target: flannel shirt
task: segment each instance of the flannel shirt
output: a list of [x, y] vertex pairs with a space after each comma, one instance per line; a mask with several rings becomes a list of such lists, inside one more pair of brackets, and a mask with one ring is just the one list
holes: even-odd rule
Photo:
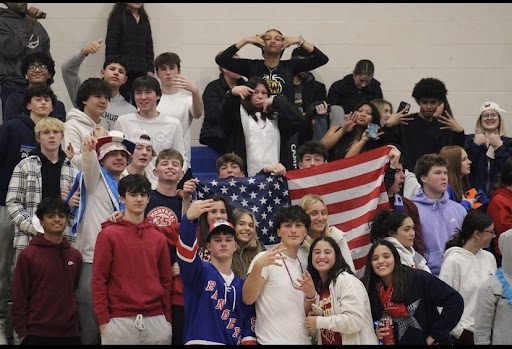
[[[28, 246], [31, 239], [38, 233], [32, 222], [32, 218], [35, 214], [38, 205], [42, 199], [42, 176], [41, 171], [42, 163], [40, 159], [37, 155], [31, 155], [18, 163], [14, 169], [8, 188], [6, 199], [6, 206], [10, 215], [9, 217], [15, 226], [15, 234], [13, 243], [13, 247], [17, 249], [23, 249]], [[61, 167], [60, 182], [61, 189], [68, 188], [68, 186], [72, 186], [78, 171], [71, 163], [69, 159], [65, 159]], [[68, 226], [64, 232], [63, 236], [67, 238], [72, 244], [75, 240], [75, 236], [71, 234], [71, 226], [72, 218], [68, 219]]]

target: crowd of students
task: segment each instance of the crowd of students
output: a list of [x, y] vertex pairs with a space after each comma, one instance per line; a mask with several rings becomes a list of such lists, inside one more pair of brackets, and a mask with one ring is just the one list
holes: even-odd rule
[[[480, 108], [473, 134], [467, 134], [451, 113], [445, 84], [437, 78], [421, 78], [411, 93], [420, 110], [411, 114], [409, 106], [394, 113], [392, 103], [384, 99], [381, 83], [374, 78], [375, 67], [368, 58], [358, 61], [353, 71], [327, 89], [310, 71], [328, 63], [328, 56], [301, 36], [286, 36], [276, 29], [242, 39], [216, 55], [220, 78], [208, 84], [202, 95], [194, 82], [182, 75], [179, 55], [168, 51], [154, 57], [150, 21], [142, 3], [116, 3], [108, 20], [104, 63], [99, 77], [79, 78], [79, 69], [86, 56], [99, 52], [103, 40], [95, 40], [63, 61], [61, 72], [74, 107], [67, 111], [50, 88], [56, 71], [49, 49], [49, 37], [37, 19], [42, 12], [23, 3], [6, 3], [7, 9], [0, 9], [0, 41], [12, 40], [0, 54], [0, 81], [3, 115], [0, 131], [0, 258], [0, 344], [8, 344], [6, 322], [10, 317], [14, 344], [379, 344], [511, 344], [512, 338], [504, 323], [512, 305], [510, 286], [512, 280], [510, 238], [512, 223], [512, 142], [505, 134], [501, 107], [488, 100]], [[321, 195], [306, 194], [297, 204], [280, 208], [272, 223], [280, 243], [265, 246], [261, 242], [257, 219], [250, 210], [232, 207], [222, 194], [196, 201], [194, 194], [199, 182], [191, 167], [190, 123], [205, 114], [199, 141], [217, 152], [217, 178], [265, 175], [284, 176], [286, 171], [318, 166], [384, 146], [391, 147], [384, 180], [390, 205], [369, 220], [371, 244], [362, 280], [357, 278], [346, 233], [328, 223], [328, 205]], [[263, 59], [243, 59], [239, 51], [249, 43], [261, 48]], [[282, 60], [284, 49], [296, 44], [291, 60]]]

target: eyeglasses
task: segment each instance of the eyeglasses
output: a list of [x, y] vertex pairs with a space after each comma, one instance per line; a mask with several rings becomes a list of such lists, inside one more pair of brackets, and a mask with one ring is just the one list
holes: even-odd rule
[[41, 71], [47, 71], [48, 69], [47, 65], [41, 64], [43, 65], [29, 65], [27, 68], [28, 71], [36, 71], [38, 68]]
[[496, 234], [495, 230], [487, 230], [483, 229], [485, 230], [481, 230], [481, 232], [486, 232], [491, 234], [492, 235], [496, 235]]
[[494, 113], [483, 114], [481, 115], [482, 119], [491, 118], [496, 118], [500, 115], [498, 113], [492, 112]]

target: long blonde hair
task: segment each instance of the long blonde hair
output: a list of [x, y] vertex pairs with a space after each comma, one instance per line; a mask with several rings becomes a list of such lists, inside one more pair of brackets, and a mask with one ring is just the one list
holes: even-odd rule
[[[312, 205], [318, 202], [321, 202], [327, 210], [327, 206], [321, 196], [314, 194], [305, 194], [300, 200], [298, 204], [305, 211]], [[308, 231], [308, 233], [305, 238], [302, 245], [309, 251], [309, 249], [313, 240]], [[327, 221], [321, 235], [324, 236], [331, 236], [330, 229]]]
[[[244, 279], [246, 278], [248, 268], [251, 262], [256, 255], [260, 252], [264, 250], [263, 244], [259, 241], [257, 233], [256, 228], [254, 228], [252, 238], [248, 242], [242, 243], [237, 239], [238, 244], [238, 248], [235, 254], [233, 259], [232, 268], [233, 272], [241, 278]], [[246, 209], [242, 208], [235, 208], [233, 211], [235, 231], [239, 220], [245, 215], [251, 216], [255, 227], [257, 222], [255, 217], [252, 212]]]

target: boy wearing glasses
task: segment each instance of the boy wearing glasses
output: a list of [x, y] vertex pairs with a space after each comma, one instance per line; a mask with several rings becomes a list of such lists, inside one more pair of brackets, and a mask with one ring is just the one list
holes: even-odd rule
[[273, 226], [281, 240], [279, 244], [273, 246], [270, 250], [261, 252], [254, 257], [248, 269], [248, 275], [243, 288], [243, 300], [246, 305], [255, 303], [257, 319], [255, 330], [259, 344], [312, 344], [305, 322], [304, 302], [315, 300], [316, 294], [311, 277], [297, 257], [299, 249], [306, 235], [311, 222], [310, 218], [300, 206], [294, 205], [281, 208], [274, 217]]
[[192, 203], [180, 225], [180, 236], [177, 247], [178, 262], [180, 269], [180, 274], [184, 285], [185, 317], [185, 325], [184, 344], [224, 344], [228, 345], [251, 344], [256, 344], [256, 339], [254, 331], [255, 315], [254, 306], [245, 304], [242, 300], [242, 288], [244, 281], [233, 273], [232, 268], [233, 256], [237, 249], [236, 232], [233, 226], [230, 222], [220, 219], [211, 224], [206, 239], [211, 258], [209, 262], [202, 261], [197, 252], [198, 248], [196, 229], [198, 225], [192, 222], [198, 219], [201, 214], [210, 210], [214, 202], [212, 198], [205, 200], [198, 200]]
[[[34, 52], [25, 57], [21, 63], [21, 72], [28, 82], [28, 87], [41, 86], [50, 86], [54, 82], [55, 70], [55, 62], [49, 55], [43, 52]], [[4, 121], [16, 118], [22, 113], [29, 114], [25, 108], [23, 101], [24, 92], [20, 91], [11, 93], [7, 99], [4, 111]], [[53, 105], [52, 116], [64, 122], [66, 121], [66, 112], [64, 104], [58, 100]]]
[[14, 92], [23, 92], [26, 88], [26, 83], [25, 78], [20, 70], [20, 61], [26, 56], [34, 52], [43, 52], [50, 55], [50, 39], [48, 34], [42, 25], [38, 20], [37, 16], [43, 13], [38, 8], [32, 7], [28, 7], [27, 3], [3, 3], [8, 7], [0, 9], [0, 47], [3, 47], [0, 51], [0, 96], [2, 104], [2, 112], [4, 112], [7, 100], [10, 94]]
[[413, 87], [412, 96], [418, 104], [420, 108], [419, 113], [409, 114], [406, 117], [413, 117], [411, 121], [391, 126], [384, 126], [383, 131], [386, 144], [399, 144], [404, 160], [403, 166], [410, 171], [413, 170], [416, 162], [423, 154], [438, 153], [443, 146], [454, 145], [464, 146], [465, 137], [464, 129], [455, 119], [455, 118], [446, 111], [441, 115], [434, 117], [437, 108], [446, 97], [447, 90], [443, 82], [435, 78], [423, 78]]

